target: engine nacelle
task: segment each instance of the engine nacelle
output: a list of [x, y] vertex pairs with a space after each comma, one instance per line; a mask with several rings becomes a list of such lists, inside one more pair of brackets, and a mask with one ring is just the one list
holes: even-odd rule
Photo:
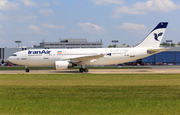
[[55, 68], [56, 70], [67, 69], [71, 67], [74, 67], [74, 64], [70, 63], [67, 61], [55, 61]]

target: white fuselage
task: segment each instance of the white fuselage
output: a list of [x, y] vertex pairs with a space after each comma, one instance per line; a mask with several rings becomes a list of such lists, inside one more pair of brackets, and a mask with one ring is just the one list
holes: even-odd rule
[[[148, 48], [94, 48], [92, 49], [38, 49], [28, 50], [24, 51], [16, 52], [16, 56], [11, 56], [7, 59], [10, 60], [11, 60], [12, 63], [20, 65], [29, 66], [55, 66], [55, 61], [62, 61], [64, 60], [71, 61], [71, 59], [89, 56], [100, 55], [100, 54], [104, 55], [103, 57], [99, 58], [94, 58], [86, 61], [85, 59], [83, 62], [83, 64], [81, 62], [77, 62], [77, 64], [78, 65], [107, 65], [118, 64], [122, 63], [129, 62], [139, 59], [149, 56], [151, 55], [147, 53]], [[75, 63], [76, 63], [76, 62], [72, 62]]]
[[[88, 72], [88, 70], [84, 67], [87, 65], [106, 65], [119, 64], [129, 62], [140, 59], [166, 50], [165, 48], [160, 48], [159, 46], [161, 42], [165, 32], [168, 22], [160, 22], [145, 38], [144, 40], [134, 47], [130, 48], [104, 48], [84, 49], [36, 49], [17, 52], [8, 58], [8, 62], [9, 61], [15, 64], [27, 66], [54, 66], [56, 70], [63, 69], [67, 69], [68, 67], [72, 67], [76, 65], [81, 65], [80, 72]], [[28, 68], [27, 70], [26, 68], [26, 72], [29, 72]]]

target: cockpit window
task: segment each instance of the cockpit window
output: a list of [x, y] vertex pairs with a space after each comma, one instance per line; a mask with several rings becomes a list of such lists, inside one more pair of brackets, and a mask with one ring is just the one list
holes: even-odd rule
[[12, 54], [12, 56], [17, 56], [17, 54]]

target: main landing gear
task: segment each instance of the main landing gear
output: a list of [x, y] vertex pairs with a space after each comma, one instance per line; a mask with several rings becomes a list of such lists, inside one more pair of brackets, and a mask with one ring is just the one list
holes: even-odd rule
[[88, 72], [88, 69], [84, 68], [80, 68], [79, 70], [81, 73], [86, 72]]
[[29, 72], [29, 70], [27, 66], [25, 66], [26, 68], [25, 72]]

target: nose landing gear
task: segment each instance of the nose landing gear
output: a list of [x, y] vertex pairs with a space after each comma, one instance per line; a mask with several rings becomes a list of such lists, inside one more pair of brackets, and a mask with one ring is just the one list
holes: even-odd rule
[[29, 72], [29, 69], [24, 70], [27, 72]]
[[24, 67], [26, 68], [25, 72], [29, 72], [29, 70], [27, 66]]

